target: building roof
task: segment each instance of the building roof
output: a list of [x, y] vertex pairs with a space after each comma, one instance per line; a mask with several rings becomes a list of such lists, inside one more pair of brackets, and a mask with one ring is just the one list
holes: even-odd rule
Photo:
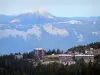
[[72, 56], [74, 55], [68, 54], [61, 54], [58, 56]]
[[93, 55], [87, 55], [83, 54], [79, 54], [74, 56], [95, 56]]
[[45, 50], [42, 48], [35, 48], [35, 50]]
[[47, 57], [59, 57], [59, 55], [47, 55]]
[[[73, 56], [73, 54], [61, 54], [58, 56]], [[82, 54], [78, 54], [74, 56], [95, 56], [93, 55], [88, 55]]]

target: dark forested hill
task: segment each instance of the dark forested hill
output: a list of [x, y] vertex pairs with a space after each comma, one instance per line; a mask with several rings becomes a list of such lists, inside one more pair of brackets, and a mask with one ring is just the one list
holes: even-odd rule
[[74, 51], [78, 52], [81, 52], [87, 49], [93, 48], [94, 49], [99, 49], [100, 47], [100, 42], [93, 42], [95, 43], [86, 44], [88, 45], [83, 45], [75, 46], [67, 50], [69, 51], [76, 52]]

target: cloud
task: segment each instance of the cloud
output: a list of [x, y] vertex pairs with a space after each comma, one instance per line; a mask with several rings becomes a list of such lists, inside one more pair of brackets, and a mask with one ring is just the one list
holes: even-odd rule
[[21, 24], [19, 24], [14, 26], [17, 28], [21, 28], [25, 27]]
[[0, 29], [2, 27], [6, 27], [10, 25], [8, 24], [0, 24]]
[[75, 31], [77, 30], [73, 29], [74, 34], [77, 36], [78, 40], [78, 42], [80, 42], [84, 41], [83, 36], [82, 34], [77, 34], [79, 33]]
[[78, 38], [78, 42], [81, 42], [85, 40], [83, 40], [83, 36], [84, 35], [80, 34], [76, 37]]
[[96, 23], [94, 20], [93, 24], [95, 25]]
[[65, 29], [61, 29], [54, 27], [50, 24], [51, 25], [44, 25], [43, 27], [45, 31], [52, 35], [56, 35], [59, 36], [64, 37], [69, 35], [68, 31]]
[[100, 31], [95, 31], [97, 32], [92, 32], [93, 35], [100, 35]]
[[50, 19], [54, 19], [54, 17], [49, 15], [47, 17]]
[[0, 38], [3, 38], [11, 36], [13, 37], [17, 37], [18, 36], [23, 37], [23, 39], [27, 39], [30, 35], [35, 35], [37, 38], [38, 40], [40, 38], [41, 32], [39, 27], [35, 25], [30, 29], [29, 29], [25, 32], [26, 31], [22, 31], [14, 29], [10, 29], [0, 30]]
[[78, 35], [78, 34], [74, 28], [73, 30], [74, 34], [77, 35]]
[[84, 24], [80, 21], [76, 20], [69, 20], [71, 21], [67, 21], [67, 23], [72, 24]]
[[20, 20], [18, 19], [14, 19], [9, 22], [10, 23], [20, 22]]
[[83, 22], [81, 21], [75, 20], [71, 20], [69, 21], [65, 21], [57, 22], [53, 22], [53, 24], [83, 24]]

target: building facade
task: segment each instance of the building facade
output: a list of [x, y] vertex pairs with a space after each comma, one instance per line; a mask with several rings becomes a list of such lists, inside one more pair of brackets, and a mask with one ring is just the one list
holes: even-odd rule
[[34, 51], [35, 58], [38, 60], [43, 60], [44, 56], [44, 49], [42, 48], [35, 48]]
[[87, 63], [91, 60], [92, 63], [94, 60], [94, 55], [85, 55], [81, 54], [73, 55], [65, 54], [61, 54], [63, 55], [59, 55], [60, 64], [61, 63], [65, 65], [68, 64], [68, 65], [75, 64], [77, 59], [78, 60], [79, 60], [83, 58], [86, 63]]
[[89, 61], [93, 62], [94, 60], [94, 55], [87, 55], [83, 54], [85, 55], [81, 54], [77, 54], [79, 55], [75, 55], [75, 59], [78, 60], [82, 59], [82, 57], [87, 64]]
[[59, 59], [61, 64], [68, 65], [75, 64], [75, 61], [73, 59], [73, 55], [65, 54], [61, 54], [63, 55], [59, 55]]
[[23, 59], [23, 55], [21, 54], [17, 54], [16, 56], [15, 54], [15, 59]]

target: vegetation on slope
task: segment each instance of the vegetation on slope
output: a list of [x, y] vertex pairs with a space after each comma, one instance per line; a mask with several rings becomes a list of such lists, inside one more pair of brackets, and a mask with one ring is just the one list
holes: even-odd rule
[[84, 50], [92, 48], [95, 49], [100, 49], [100, 42], [93, 42], [95, 43], [86, 44], [88, 45], [83, 45], [75, 46], [67, 50], [69, 51], [76, 52], [74, 51], [79, 52], [84, 52]]

